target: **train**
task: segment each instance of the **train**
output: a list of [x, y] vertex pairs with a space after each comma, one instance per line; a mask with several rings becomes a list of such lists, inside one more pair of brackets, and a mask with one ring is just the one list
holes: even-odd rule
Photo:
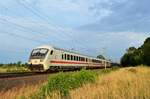
[[74, 51], [73, 51], [62, 49], [48, 45], [42, 45], [44, 46], [40, 46], [33, 49], [29, 57], [28, 64], [30, 70], [34, 72], [45, 72], [50, 70], [54, 71], [65, 70], [72, 70], [85, 68], [86, 69], [104, 68], [112, 67], [111, 66], [111, 62], [108, 60], [104, 59], [100, 59], [93, 57], [89, 57], [91, 56], [81, 54]]

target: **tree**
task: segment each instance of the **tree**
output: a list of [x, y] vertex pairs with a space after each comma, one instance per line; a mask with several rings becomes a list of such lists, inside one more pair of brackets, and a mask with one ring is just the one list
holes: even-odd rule
[[127, 52], [128, 53], [134, 53], [137, 49], [134, 47], [130, 47], [126, 50]]
[[122, 58], [121, 59], [121, 64], [124, 66], [135, 66], [141, 64], [141, 55], [139, 54], [139, 50], [134, 47], [129, 47], [126, 51], [126, 52]]
[[150, 66], [150, 37], [145, 40], [143, 45], [137, 49], [134, 47], [129, 47], [126, 51], [126, 52], [121, 59], [121, 64], [124, 66], [130, 66], [130, 65], [134, 66], [138, 65], [145, 64]]
[[17, 63], [17, 66], [21, 66], [22, 64], [21, 60], [20, 62], [19, 60]]
[[2, 62], [1, 64], [0, 62], [0, 66], [3, 66]]
[[148, 38], [147, 38], [142, 46], [143, 58], [143, 62], [145, 65], [149, 65], [150, 67], [150, 37]]
[[97, 58], [101, 59], [105, 59], [106, 58], [102, 55], [98, 55]]

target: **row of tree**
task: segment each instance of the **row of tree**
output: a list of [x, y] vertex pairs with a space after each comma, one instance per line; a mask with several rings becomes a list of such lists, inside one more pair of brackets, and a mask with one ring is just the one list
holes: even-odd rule
[[0, 63], [0, 66], [25, 66], [23, 67], [27, 66], [27, 63], [23, 63], [20, 61], [14, 63], [10, 63], [4, 64]]
[[134, 66], [141, 65], [141, 64], [150, 66], [150, 37], [145, 40], [143, 45], [138, 48], [132, 47], [128, 48], [126, 52], [121, 59], [121, 65], [124, 66]]

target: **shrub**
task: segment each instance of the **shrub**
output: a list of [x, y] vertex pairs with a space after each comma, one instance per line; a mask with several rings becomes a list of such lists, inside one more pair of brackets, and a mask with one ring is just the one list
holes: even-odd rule
[[80, 87], [81, 86], [86, 83], [90, 82], [94, 82], [96, 77], [95, 74], [90, 71], [84, 70], [79, 71], [81, 72], [75, 73], [71, 73], [73, 74], [67, 73], [65, 73], [61, 72], [55, 76], [53, 77], [49, 77], [48, 82], [46, 85], [41, 88], [39, 92], [34, 95], [31, 96], [31, 98], [38, 99], [36, 98], [41, 99], [42, 99], [46, 97], [46, 96], [50, 96], [52, 92], [57, 91], [59, 92], [62, 97], [67, 97], [69, 94], [69, 90]]

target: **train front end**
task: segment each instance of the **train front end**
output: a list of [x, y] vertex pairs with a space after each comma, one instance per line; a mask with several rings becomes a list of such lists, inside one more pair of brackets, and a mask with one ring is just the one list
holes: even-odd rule
[[29, 69], [34, 72], [45, 72], [48, 68], [48, 64], [47, 60], [48, 58], [48, 54], [50, 50], [48, 47], [42, 46], [44, 47], [40, 47], [33, 49], [30, 55], [28, 63]]

